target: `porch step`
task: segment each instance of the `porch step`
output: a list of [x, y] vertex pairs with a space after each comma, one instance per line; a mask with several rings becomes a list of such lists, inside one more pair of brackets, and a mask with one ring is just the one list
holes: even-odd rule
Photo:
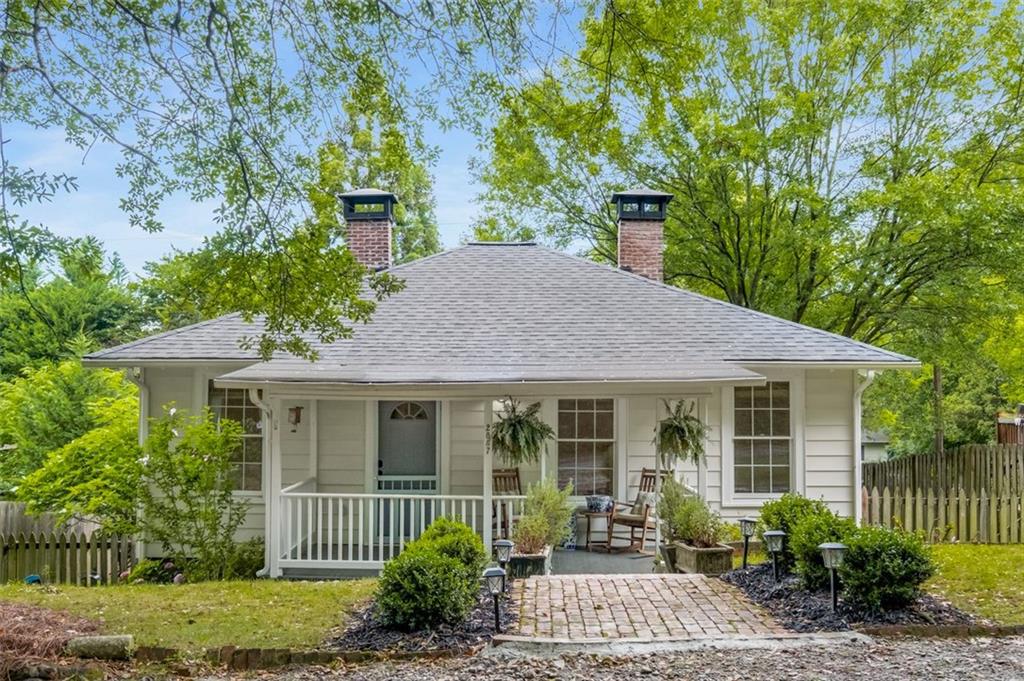
[[281, 579], [300, 581], [329, 581], [347, 579], [355, 579], [369, 577], [376, 577], [380, 574], [378, 569], [350, 569], [328, 568], [283, 568]]

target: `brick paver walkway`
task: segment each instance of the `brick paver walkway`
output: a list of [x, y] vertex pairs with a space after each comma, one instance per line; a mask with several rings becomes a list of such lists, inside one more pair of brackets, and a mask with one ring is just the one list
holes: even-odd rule
[[535, 577], [515, 581], [512, 592], [512, 606], [519, 610], [518, 631], [509, 633], [536, 638], [564, 639], [569, 641], [621, 639], [693, 639], [784, 634], [786, 630], [764, 610], [745, 597], [737, 588], [713, 577], [682, 574], [650, 574], [646, 575], [574, 575]]

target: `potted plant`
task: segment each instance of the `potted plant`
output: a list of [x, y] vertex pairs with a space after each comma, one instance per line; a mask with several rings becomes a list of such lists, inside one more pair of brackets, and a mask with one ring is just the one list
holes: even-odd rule
[[569, 500], [572, 494], [572, 483], [560, 490], [552, 478], [531, 485], [527, 491], [523, 515], [519, 519], [513, 531], [514, 548], [509, 565], [510, 576], [516, 578], [539, 574], [549, 574], [551, 567], [551, 555], [553, 547], [568, 539], [573, 510]]
[[687, 495], [684, 486], [671, 477], [664, 481], [657, 504], [657, 516], [664, 526], [667, 541], [659, 545], [659, 553], [667, 572], [673, 573], [677, 571], [676, 566], [676, 546], [674, 542], [680, 539], [679, 529], [676, 524], [680, 513], [680, 509], [684, 503]]
[[672, 511], [672, 516], [666, 519], [666, 524], [670, 529], [675, 546], [675, 558], [677, 571], [689, 573], [715, 575], [730, 571], [732, 567], [733, 547], [722, 542], [725, 537], [726, 527], [719, 515], [711, 510], [703, 500], [695, 496], [685, 496], [682, 500]]
[[545, 450], [547, 441], [555, 437], [554, 429], [540, 418], [541, 403], [537, 402], [523, 407], [520, 402], [509, 396], [503, 402], [504, 407], [502, 412], [490, 426], [488, 432], [488, 443], [491, 451], [495, 453], [508, 465], [513, 467], [536, 462], [540, 459], [541, 452]]
[[659, 518], [655, 524], [655, 542], [661, 552], [661, 529], [663, 517], [660, 513], [662, 470], [673, 470], [677, 460], [690, 461], [698, 465], [705, 455], [705, 439], [709, 428], [694, 414], [696, 402], [677, 401], [674, 407], [666, 400], [662, 400], [668, 415], [657, 423], [654, 443], [657, 454], [655, 484], [655, 505], [659, 510]]

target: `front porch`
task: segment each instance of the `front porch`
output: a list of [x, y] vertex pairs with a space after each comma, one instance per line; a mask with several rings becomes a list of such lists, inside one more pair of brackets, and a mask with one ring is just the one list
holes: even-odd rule
[[316, 478], [310, 478], [281, 490], [278, 504], [281, 510], [278, 536], [280, 540], [271, 563], [273, 576], [296, 574], [315, 574], [321, 571], [351, 574], [382, 569], [385, 562], [398, 555], [407, 543], [418, 538], [435, 518], [448, 517], [461, 521], [478, 533], [489, 548], [493, 539], [504, 537], [507, 520], [522, 514], [523, 496], [449, 495], [390, 493], [361, 493], [343, 494], [318, 492]]
[[[572, 439], [553, 441], [541, 461], [517, 467], [513, 490], [494, 471], [506, 465], [487, 451], [485, 434], [501, 403], [493, 398], [410, 400], [324, 396], [303, 399], [274, 393], [256, 397], [271, 415], [265, 435], [264, 522], [269, 576], [330, 577], [376, 573], [440, 516], [452, 517], [472, 527], [489, 551], [493, 540], [510, 535], [516, 518], [522, 515], [527, 486], [548, 476], [573, 481], [579, 494], [573, 502], [583, 506], [586, 494], [605, 493], [621, 501], [635, 500], [644, 469], [655, 464], [650, 441], [660, 402], [654, 395], [567, 400], [559, 397], [520, 398], [543, 401], [545, 420], [565, 431], [566, 415], [573, 419]], [[650, 573], [651, 556], [633, 562], [629, 556], [559, 552], [557, 572]], [[593, 539], [607, 537], [606, 519], [579, 517], [578, 547], [584, 548], [586, 522], [594, 522]], [[678, 470], [676, 475], [697, 485], [703, 472]], [[649, 532], [647, 550], [653, 550], [653, 532]], [[574, 459], [565, 455], [568, 440]]]

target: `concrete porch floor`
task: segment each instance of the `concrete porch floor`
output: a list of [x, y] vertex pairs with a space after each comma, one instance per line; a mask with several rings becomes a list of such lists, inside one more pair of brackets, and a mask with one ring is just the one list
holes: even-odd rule
[[654, 566], [654, 555], [646, 555], [635, 552], [625, 553], [608, 553], [597, 551], [588, 551], [581, 548], [574, 550], [556, 549], [552, 556], [552, 575], [609, 574], [652, 574]]

